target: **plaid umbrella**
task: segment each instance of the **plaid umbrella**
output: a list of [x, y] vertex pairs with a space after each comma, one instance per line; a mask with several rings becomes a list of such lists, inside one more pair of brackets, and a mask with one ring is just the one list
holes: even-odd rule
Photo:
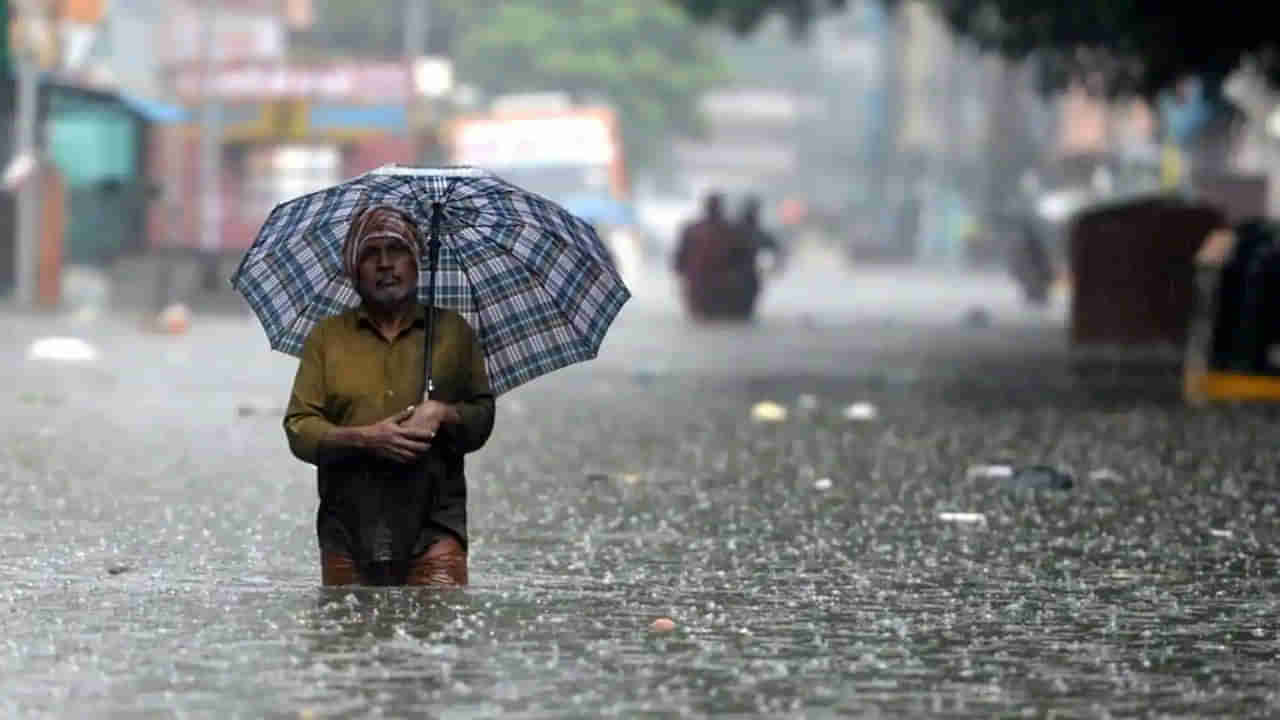
[[341, 248], [354, 211], [371, 204], [390, 205], [418, 220], [428, 240], [428, 259], [420, 263], [419, 300], [424, 304], [456, 310], [471, 324], [485, 353], [491, 388], [498, 394], [552, 371], [596, 356], [604, 334], [630, 295], [593, 228], [551, 201], [475, 168], [422, 169], [387, 165], [352, 180], [278, 205], [269, 215], [230, 281], [233, 287], [244, 296], [263, 325], [272, 348], [297, 357], [308, 334], [321, 319], [359, 305], [360, 299], [342, 267]]

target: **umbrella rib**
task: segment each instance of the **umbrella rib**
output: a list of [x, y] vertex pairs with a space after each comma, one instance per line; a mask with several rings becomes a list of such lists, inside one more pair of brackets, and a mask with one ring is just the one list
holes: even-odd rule
[[[511, 258], [515, 261], [515, 266], [520, 268], [526, 274], [539, 282], [532, 284], [536, 288], [542, 288], [548, 297], [554, 300], [550, 303], [566, 326], [574, 330], [573, 336], [575, 340], [580, 337], [576, 327], [559, 303], [554, 301], [555, 296], [546, 290], [547, 278], [528, 265], [512, 251], [499, 243], [490, 243], [489, 246], [497, 249]], [[466, 263], [459, 262], [459, 266], [466, 277], [469, 286], [475, 287], [471, 279], [471, 275]], [[480, 314], [479, 308], [476, 315]]]
[[[580, 248], [577, 244], [566, 242], [560, 234], [545, 232], [545, 227], [522, 220], [514, 220], [506, 222], [498, 222], [482, 224], [475, 223], [459, 226], [450, 233], [444, 233], [447, 235], [456, 233], [460, 230], [473, 229], [512, 228], [529, 228], [543, 231], [545, 235], [561, 249], [571, 248], [576, 250], [589, 258], [597, 264], [613, 271], [617, 279], [621, 279], [612, 265], [585, 248]], [[603, 245], [597, 236], [597, 242]], [[496, 243], [492, 244], [502, 247]]]

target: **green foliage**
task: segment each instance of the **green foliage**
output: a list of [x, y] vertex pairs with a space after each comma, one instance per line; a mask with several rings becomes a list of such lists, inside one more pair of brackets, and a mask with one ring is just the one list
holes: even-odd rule
[[793, 29], [799, 33], [803, 31], [817, 15], [827, 10], [843, 8], [847, 0], [671, 0], [683, 8], [694, 18], [702, 22], [714, 22], [728, 26], [736, 32], [744, 34], [753, 30], [769, 15], [776, 12], [785, 16]]
[[459, 76], [492, 93], [566, 91], [581, 99], [602, 99], [618, 111], [630, 165], [642, 167], [659, 164], [659, 149], [673, 132], [690, 133], [698, 129], [696, 105], [699, 95], [719, 80], [723, 72], [691, 21], [678, 9], [662, 2], [624, 3], [613, 0], [566, 0], [556, 5], [558, 12], [548, 11], [547, 3], [534, 0], [508, 0], [489, 11], [486, 21], [467, 23], [456, 38], [455, 53]]
[[1254, 61], [1271, 82], [1280, 86], [1280, 39], [1267, 3], [1171, 5], [1157, 0], [1079, 0], [1067, 3], [1050, 0], [931, 0], [953, 28], [984, 46], [1016, 58], [1035, 54], [1045, 71], [1049, 88], [1062, 87], [1070, 78], [1083, 78], [1111, 94], [1130, 93], [1152, 96], [1173, 86], [1184, 76], [1199, 75], [1215, 87], [1243, 62]]
[[[699, 29], [679, 7], [656, 0], [635, 3], [601, 0], [432, 0], [428, 50], [452, 56], [458, 79], [489, 94], [564, 91], [580, 99], [608, 102], [618, 113], [630, 168], [653, 166], [660, 160], [660, 148], [673, 134], [698, 132], [697, 99], [726, 74], [702, 37]], [[315, 5], [320, 25], [306, 41], [312, 53], [344, 49], [366, 55], [397, 56], [403, 46], [404, 0], [323, 0]]]
[[[1197, 75], [1206, 80], [1206, 87], [1215, 92], [1224, 78], [1244, 62], [1252, 62], [1274, 85], [1280, 87], [1280, 33], [1275, 32], [1274, 3], [1173, 4], [1159, 0], [928, 0], [955, 31], [974, 40], [979, 46], [1015, 58], [1035, 57], [1046, 90], [1060, 89], [1073, 79], [1084, 80], [1096, 89], [1111, 94], [1138, 94], [1150, 97], [1171, 88], [1183, 77]], [[799, 27], [827, 8], [843, 5], [843, 0], [669, 0], [686, 8], [695, 19], [723, 24], [740, 32], [750, 32], [771, 12], [783, 12]], [[899, 0], [880, 0], [893, 7]]]

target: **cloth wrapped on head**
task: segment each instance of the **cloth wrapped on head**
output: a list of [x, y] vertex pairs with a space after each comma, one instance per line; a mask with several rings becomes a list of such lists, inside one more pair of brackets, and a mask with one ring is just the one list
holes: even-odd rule
[[416, 269], [420, 271], [420, 259], [422, 252], [422, 241], [416, 225], [404, 212], [394, 207], [383, 205], [376, 205], [355, 211], [344, 242], [342, 256], [346, 273], [357, 288], [359, 283], [358, 268], [360, 255], [366, 242], [371, 238], [380, 236], [397, 240], [410, 250]]

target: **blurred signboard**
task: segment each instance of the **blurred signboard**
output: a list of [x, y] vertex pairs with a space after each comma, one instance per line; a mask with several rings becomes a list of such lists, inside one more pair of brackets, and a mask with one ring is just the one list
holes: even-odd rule
[[409, 67], [401, 62], [360, 61], [340, 63], [290, 64], [271, 62], [244, 62], [224, 64], [214, 67], [207, 76], [199, 64], [186, 65], [176, 71], [175, 83], [179, 96], [193, 100], [208, 96], [227, 101], [260, 101], [292, 97], [376, 103], [404, 103], [411, 97], [413, 84]]
[[614, 161], [617, 150], [610, 116], [594, 110], [570, 110], [563, 112], [484, 116], [463, 119], [454, 124], [452, 137], [453, 161], [459, 164], [493, 168], [528, 167], [566, 165], [609, 165]]
[[213, 43], [213, 59], [222, 62], [232, 61], [281, 60], [286, 56], [286, 30], [284, 22], [276, 14], [219, 11], [211, 35], [206, 18], [195, 8], [189, 6], [177, 10], [172, 17], [170, 31], [161, 46], [167, 63], [182, 63], [200, 61], [211, 38]]
[[58, 15], [59, 19], [72, 22], [87, 24], [95, 24], [102, 20], [105, 14], [107, 4], [106, 0], [61, 0], [58, 4]]
[[585, 106], [556, 110], [534, 110], [495, 112], [459, 117], [451, 123], [445, 134], [448, 159], [453, 164], [476, 166], [492, 170], [510, 181], [551, 197], [564, 197], [575, 193], [604, 191], [616, 199], [624, 198], [628, 191], [624, 157], [616, 116], [610, 108], [602, 106]]

